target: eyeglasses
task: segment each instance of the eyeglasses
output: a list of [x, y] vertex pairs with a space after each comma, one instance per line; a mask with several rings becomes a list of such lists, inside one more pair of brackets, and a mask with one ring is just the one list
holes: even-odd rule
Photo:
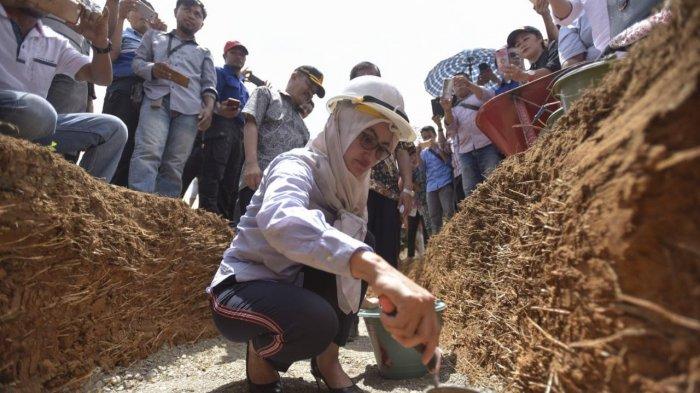
[[384, 146], [380, 144], [377, 137], [372, 133], [366, 131], [362, 131], [358, 137], [359, 139], [360, 145], [364, 150], [369, 151], [374, 151], [375, 157], [378, 161], [382, 161], [389, 157], [392, 154]]

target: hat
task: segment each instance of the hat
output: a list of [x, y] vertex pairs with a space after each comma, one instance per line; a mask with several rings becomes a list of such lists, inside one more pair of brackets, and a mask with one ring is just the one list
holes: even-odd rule
[[230, 41], [226, 42], [223, 53], [225, 54], [230, 50], [236, 47], [240, 47], [244, 50], [246, 55], [250, 54], [249, 53], [247, 49], [240, 41], [234, 40], [235, 41]]
[[416, 134], [410, 124], [407, 116], [404, 111], [404, 101], [402, 95], [395, 87], [379, 77], [367, 75], [358, 77], [350, 81], [346, 88], [338, 95], [329, 99], [327, 105], [329, 110], [332, 111], [336, 104], [342, 101], [349, 101], [354, 104], [359, 104], [368, 108], [389, 120], [397, 131], [399, 141], [412, 142], [416, 139]]
[[325, 90], [323, 87], [323, 74], [319, 70], [312, 66], [306, 65], [297, 68], [294, 70], [304, 74], [308, 77], [311, 82], [315, 85], [317, 90], [316, 94], [319, 98], [323, 98], [325, 95]]
[[543, 38], [542, 34], [537, 28], [530, 26], [524, 26], [515, 30], [510, 33], [507, 38], [507, 45], [510, 49], [510, 47], [515, 47], [515, 42], [518, 35], [522, 33], [531, 33], [536, 35], [539, 39]]

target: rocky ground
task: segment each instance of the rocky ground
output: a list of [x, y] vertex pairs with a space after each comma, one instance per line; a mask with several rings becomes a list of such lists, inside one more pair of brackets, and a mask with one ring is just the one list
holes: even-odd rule
[[[209, 392], [213, 393], [246, 392], [245, 373], [245, 346], [241, 344], [232, 344], [221, 338], [214, 338], [194, 344], [162, 349], [154, 355], [127, 368], [121, 368], [112, 373], [96, 373], [90, 381], [83, 387], [83, 391], [115, 392], [122, 391], [145, 393], [168, 392]], [[408, 380], [390, 380], [382, 378], [379, 374], [369, 338], [364, 324], [360, 322], [360, 337], [341, 351], [341, 361], [348, 373], [361, 389], [370, 392], [421, 392], [431, 387], [434, 379], [430, 376]], [[305, 361], [293, 365], [287, 373], [283, 374], [285, 392], [303, 392], [316, 391], [317, 387], [309, 368], [309, 363]], [[440, 377], [442, 383], [464, 386], [470, 384], [463, 375], [456, 374], [450, 364], [450, 356], [447, 356]]]

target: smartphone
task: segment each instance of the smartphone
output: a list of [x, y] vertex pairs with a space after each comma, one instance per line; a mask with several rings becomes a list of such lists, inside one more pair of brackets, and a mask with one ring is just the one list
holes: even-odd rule
[[450, 99], [453, 97], [454, 93], [454, 87], [453, 78], [448, 78], [443, 81], [443, 83], [442, 98], [446, 99]]
[[432, 112], [433, 116], [438, 116], [442, 117], [445, 115], [444, 110], [440, 104], [440, 97], [438, 97], [431, 100], [431, 102]]
[[149, 21], [153, 20], [157, 17], [157, 13], [151, 8], [147, 5], [141, 1], [137, 1], [136, 4], [136, 8], [139, 13], [143, 16], [145, 20]]
[[240, 101], [233, 98], [228, 98], [225, 102], [226, 105], [231, 107], [234, 109], [238, 109], [240, 105]]

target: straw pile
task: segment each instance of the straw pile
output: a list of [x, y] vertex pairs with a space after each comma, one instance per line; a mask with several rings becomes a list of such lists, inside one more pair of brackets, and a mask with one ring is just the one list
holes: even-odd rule
[[109, 369], [117, 364], [125, 365], [152, 353], [165, 343], [176, 344], [211, 336], [216, 332], [210, 320], [205, 289], [232, 235], [225, 223], [213, 215], [193, 211], [179, 201], [132, 192], [96, 181], [79, 168], [47, 150], [10, 137], [0, 136], [0, 325], [0, 389], [35, 391], [42, 390], [73, 389], [98, 366]]
[[529, 152], [509, 159], [462, 206], [462, 210], [429, 245], [424, 264], [413, 267], [409, 273], [449, 303], [442, 343], [456, 352], [458, 370], [477, 380], [496, 374], [506, 380], [508, 391], [587, 392], [597, 391], [634, 392], [642, 391], [691, 392], [700, 391], [700, 154], [700, 95], [698, 87], [700, 71], [700, 4], [690, 0], [675, 2], [674, 12], [680, 16], [671, 26], [658, 30], [615, 67], [602, 86], [586, 94], [566, 117]]

